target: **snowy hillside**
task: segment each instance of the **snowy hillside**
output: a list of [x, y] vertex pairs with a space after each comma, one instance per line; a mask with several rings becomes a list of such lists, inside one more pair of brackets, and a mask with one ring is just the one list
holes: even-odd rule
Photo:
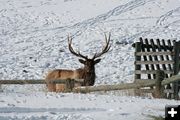
[[0, 24], [0, 35], [1, 43], [0, 74], [1, 79], [43, 79], [45, 74], [49, 69], [60, 68], [74, 69], [81, 66], [78, 62], [76, 57], [75, 57], [67, 50], [67, 35], [70, 34], [74, 37], [73, 41], [76, 48], [80, 50], [85, 54], [92, 56], [95, 52], [100, 50], [104, 41], [104, 33], [112, 32], [112, 48], [110, 52], [104, 55], [102, 62], [96, 66], [97, 76], [97, 84], [106, 83], [118, 83], [123, 81], [128, 82], [133, 80], [133, 69], [134, 71], [133, 63], [134, 59], [133, 54], [134, 50], [130, 45], [141, 36], [153, 38], [166, 38], [177, 39], [180, 37], [178, 33], [179, 29], [179, 3], [177, 0], [165, 1], [160, 0], [156, 1], [152, 0], [138, 0], [132, 1], [128, 0], [114, 1], [94, 0], [90, 1], [84, 0], [43, 0], [45, 1], [38, 0], [29, 2], [24, 0], [18, 1], [14, 1], [2, 0], [0, 6], [0, 17], [1, 15]]
[[[49, 70], [57, 68], [75, 69], [83, 66], [78, 62], [78, 58], [74, 56], [68, 51], [67, 44], [67, 34], [73, 35], [73, 43], [77, 50], [90, 57], [96, 52], [101, 50], [104, 42], [104, 33], [112, 32], [111, 41], [112, 47], [108, 53], [104, 54], [100, 63], [96, 65], [96, 70], [97, 78], [95, 84], [113, 84], [125, 82], [133, 82], [134, 66], [134, 49], [130, 46], [133, 42], [138, 41], [138, 37], [171, 39], [176, 40], [180, 40], [180, 0], [91, 0], [6, 0], [0, 0], [0, 79], [43, 79]], [[0, 94], [0, 119], [26, 119], [30, 119], [34, 120], [39, 119], [77, 119], [85, 119], [89, 120], [98, 119], [111, 119], [113, 115], [116, 119], [140, 119], [140, 117], [146, 117], [147, 113], [154, 115], [164, 115], [164, 106], [167, 104], [178, 104], [178, 101], [146, 99], [130, 97], [124, 97], [109, 95], [97, 95], [65, 94], [45, 93], [45, 87], [36, 85], [26, 85], [24, 86], [3, 86], [4, 92]], [[133, 105], [133, 109], [126, 108], [126, 106]], [[51, 100], [54, 101], [52, 105], [50, 104]], [[142, 106], [138, 109], [138, 105]], [[143, 110], [147, 108], [147, 112]], [[128, 111], [123, 112], [124, 109]], [[15, 113], [16, 109], [18, 114]], [[86, 107], [86, 102], [88, 103]]]

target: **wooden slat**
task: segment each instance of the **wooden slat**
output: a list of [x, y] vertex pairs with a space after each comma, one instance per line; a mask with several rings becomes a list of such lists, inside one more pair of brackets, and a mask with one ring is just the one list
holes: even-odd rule
[[[180, 75], [175, 75], [169, 78], [164, 79], [161, 84], [163, 86], [164, 86], [177, 81], [180, 81]], [[135, 83], [141, 83], [141, 84], [145, 83], [145, 84], [149, 82], [150, 84], [155, 83], [155, 78], [154, 80], [152, 79], [135, 79]]]
[[[171, 40], [168, 40], [167, 43], [168, 46], [172, 48], [172, 49], [169, 50], [165, 47], [164, 48], [163, 50], [166, 51], [170, 51], [171, 53], [173, 49], [173, 47], [171, 43]], [[174, 55], [165, 55], [166, 60], [172, 60], [173, 56]], [[172, 67], [174, 65], [170, 64], [166, 64], [169, 66], [166, 68], [172, 71], [173, 70]], [[171, 87], [169, 83], [166, 88], [167, 89], [171, 89]], [[172, 94], [167, 94], [167, 98], [171, 98]], [[163, 46], [166, 46], [166, 45], [165, 41], [162, 41]], [[171, 77], [174, 73], [170, 74], [169, 73], [168, 77]]]
[[[43, 79], [39, 80], [0, 80], [0, 84], [46, 84], [45, 80], [41, 80]], [[54, 84], [59, 83], [64, 83], [68, 80], [53, 80], [49, 82], [52, 83], [56, 83]], [[77, 80], [79, 79], [75, 80], [75, 82], [83, 82], [83, 80], [81, 79]]]
[[[180, 42], [178, 41], [179, 42], [174, 42], [174, 47], [175, 55], [173, 59], [174, 61], [173, 70], [174, 68], [174, 75], [178, 74], [178, 73], [180, 69], [179, 67], [180, 63], [179, 65], [180, 58], [179, 60], [180, 50]], [[175, 85], [173, 85], [174, 91], [174, 98], [177, 99], [179, 98], [178, 93], [180, 88], [179, 88], [178, 84], [180, 84], [178, 80], [177, 82], [172, 83]]]
[[[161, 45], [163, 46], [159, 46], [163, 49], [166, 49], [170, 51], [172, 51], [173, 47], [174, 46], [165, 45], [167, 46]], [[147, 43], [143, 44], [144, 47], [149, 48], [150, 48], [150, 49], [154, 47], [156, 49], [159, 47], [157, 45], [153, 46], [150, 44], [145, 44]], [[132, 47], [135, 47], [135, 44], [132, 44]]]
[[85, 86], [81, 87], [83, 86], [75, 87], [73, 90], [73, 92], [79, 93], [77, 92], [85, 93], [99, 91], [110, 91], [119, 90], [132, 89], [136, 89], [144, 87], [148, 87], [156, 85], [155, 84], [155, 82], [148, 82], [144, 83], [141, 84], [140, 82], [140, 84], [132, 83], [117, 84], [115, 85], [106, 85], [90, 86]]
[[[161, 44], [159, 39], [156, 39], [158, 47], [158, 51], [161, 52], [162, 51]], [[162, 61], [166, 60], [164, 58], [164, 55], [160, 55], [160, 60]], [[162, 64], [162, 66], [163, 70], [167, 70], [166, 65], [167, 64]], [[166, 78], [168, 78], [168, 74], [165, 73]], [[161, 40], [164, 41], [164, 39]]]
[[171, 60], [168, 61], [135, 61], [136, 66], [137, 65], [142, 64], [173, 64], [175, 62]]
[[[166, 59], [169, 60], [173, 60], [171, 59], [170, 58], [174, 57], [171, 55], [172, 56], [166, 55]], [[166, 41], [168, 42], [168, 46], [171, 47], [172, 47], [171, 41], [170, 40]], [[172, 70], [172, 65], [170, 64], [168, 64], [169, 70]], [[164, 46], [166, 45], [164, 41], [162, 41]], [[167, 49], [164, 49], [164, 51], [167, 51]], [[169, 75], [172, 76], [172, 75], [173, 74]]]
[[180, 81], [180, 75], [175, 75], [169, 78], [164, 79], [161, 84], [164, 86], [165, 85], [167, 85], [174, 82], [179, 81]]
[[[151, 70], [155, 70], [155, 66], [152, 64], [150, 64]], [[145, 39], [145, 44], [147, 44], [149, 46], [150, 45], [148, 39]], [[151, 55], [149, 57], [149, 61], [153, 61], [153, 59]], [[147, 49], [147, 52], [150, 52], [150, 50], [151, 52], [150, 47], [145, 48]], [[155, 74], [153, 74], [153, 78], [155, 79]]]
[[[140, 42], [136, 42], [135, 45], [135, 52], [140, 52], [141, 50], [141, 43]], [[141, 70], [141, 65], [135, 65], [135, 70]], [[141, 61], [141, 57], [139, 56], [135, 56], [135, 61]], [[140, 79], [141, 77], [141, 75], [140, 74], [136, 75], [138, 74], [135, 74], [135, 79]]]
[[[156, 74], [157, 71], [155, 70], [136, 70], [135, 73], [138, 74]], [[162, 70], [167, 74], [172, 74], [173, 72], [174, 71], [166, 70]]]
[[135, 83], [144, 83], [145, 81], [145, 83], [150, 81], [154, 81], [156, 79], [135, 79]]
[[[156, 52], [155, 44], [154, 43], [153, 39], [150, 39], [150, 40], [152, 47], [152, 51], [155, 52]], [[160, 65], [158, 64], [156, 64], [156, 69], [159, 70], [160, 70]], [[157, 61], [158, 61], [158, 57], [156, 56], [154, 56], [154, 60]]]
[[154, 56], [155, 55], [174, 55], [174, 52], [135, 52], [136, 57], [137, 56], [148, 55]]
[[174, 68], [174, 73], [175, 75], [178, 74], [179, 70], [179, 63], [180, 59], [179, 61], [180, 49], [179, 51], [180, 47], [180, 42], [174, 42], [174, 48], [175, 56], [173, 56], [173, 60], [176, 61], [174, 63], [173, 70]]
[[[142, 48], [141, 46], [142, 52], [145, 52], [145, 47], [143, 45], [143, 40], [144, 39], [140, 38], [140, 42], [142, 43]], [[147, 57], [148, 56], [144, 55], [143, 56], [144, 61], [148, 61]], [[150, 70], [150, 69], [149, 65], [146, 64], [145, 66], [146, 70]], [[151, 79], [151, 74], [147, 74], [148, 79]]]
[[[132, 89], [136, 89], [146, 87], [150, 87], [155, 85], [156, 81], [154, 80], [140, 80], [142, 81], [138, 83], [140, 84], [136, 84], [139, 82], [131, 83], [118, 84], [114, 85], [107, 85], [91, 86], [85, 86], [81, 87], [83, 86], [75, 87], [73, 90], [73, 92], [80, 92], [85, 93], [89, 92], [102, 91], [108, 91], [117, 90]], [[176, 81], [180, 81], [180, 75], [175, 75], [177, 76], [174, 76], [170, 78], [164, 79], [161, 84], [163, 86], [171, 83]]]
[[45, 80], [0, 80], [0, 84], [45, 84]]

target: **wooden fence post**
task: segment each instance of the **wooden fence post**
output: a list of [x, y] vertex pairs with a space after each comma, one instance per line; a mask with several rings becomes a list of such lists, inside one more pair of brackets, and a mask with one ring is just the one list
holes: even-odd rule
[[[179, 60], [180, 48], [180, 42], [174, 42], [174, 58], [173, 56], [174, 62], [174, 67], [173, 65], [174, 71], [174, 75], [177, 75], [180, 69], [179, 66], [180, 68], [179, 63], [180, 58]], [[174, 99], [178, 99], [179, 84], [179, 82], [174, 82], [173, 85], [174, 93], [174, 97], [173, 95]]]
[[154, 97], [159, 98], [165, 97], [164, 96], [163, 88], [161, 84], [161, 83], [163, 79], [164, 81], [165, 75], [164, 71], [160, 70], [157, 70], [156, 74], [156, 78], [155, 89]]
[[66, 86], [65, 91], [66, 92], [71, 92], [73, 90], [75, 82], [74, 79], [67, 79], [65, 83]]
[[[136, 56], [135, 54], [135, 72], [137, 70], [141, 70], [141, 65], [140, 64], [136, 65], [136, 61], [141, 61], [141, 56]], [[138, 53], [136, 52], [141, 52], [141, 42], [136, 42], [135, 45], [135, 52]], [[141, 79], [141, 74], [135, 74], [135, 81], [137, 79]]]

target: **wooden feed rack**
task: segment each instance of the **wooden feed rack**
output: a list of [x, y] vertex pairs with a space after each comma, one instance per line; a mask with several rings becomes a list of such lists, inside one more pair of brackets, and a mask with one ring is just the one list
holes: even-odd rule
[[[165, 78], [168, 78], [174, 75], [177, 75], [180, 70], [180, 56], [179, 58], [180, 50], [180, 42], [176, 42], [175, 40], [167, 40], [161, 39], [163, 40], [157, 39], [156, 40], [150, 39], [150, 40], [146, 38], [147, 39], [139, 38], [140, 42], [137, 42], [132, 45], [135, 49], [135, 83], [139, 83], [145, 81], [155, 80], [156, 78], [156, 74], [157, 70], [161, 70], [164, 71], [165, 75]], [[180, 82], [175, 82], [171, 84], [165, 86], [164, 90], [167, 98], [173, 98], [178, 99], [178, 94], [180, 87]]]

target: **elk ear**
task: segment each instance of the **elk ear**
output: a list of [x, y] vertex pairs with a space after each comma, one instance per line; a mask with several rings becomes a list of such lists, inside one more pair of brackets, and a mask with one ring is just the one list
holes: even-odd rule
[[85, 64], [85, 61], [83, 59], [79, 59], [79, 62], [83, 64]]
[[94, 61], [94, 64], [96, 64], [100, 62], [101, 60], [102, 59], [98, 59]]

